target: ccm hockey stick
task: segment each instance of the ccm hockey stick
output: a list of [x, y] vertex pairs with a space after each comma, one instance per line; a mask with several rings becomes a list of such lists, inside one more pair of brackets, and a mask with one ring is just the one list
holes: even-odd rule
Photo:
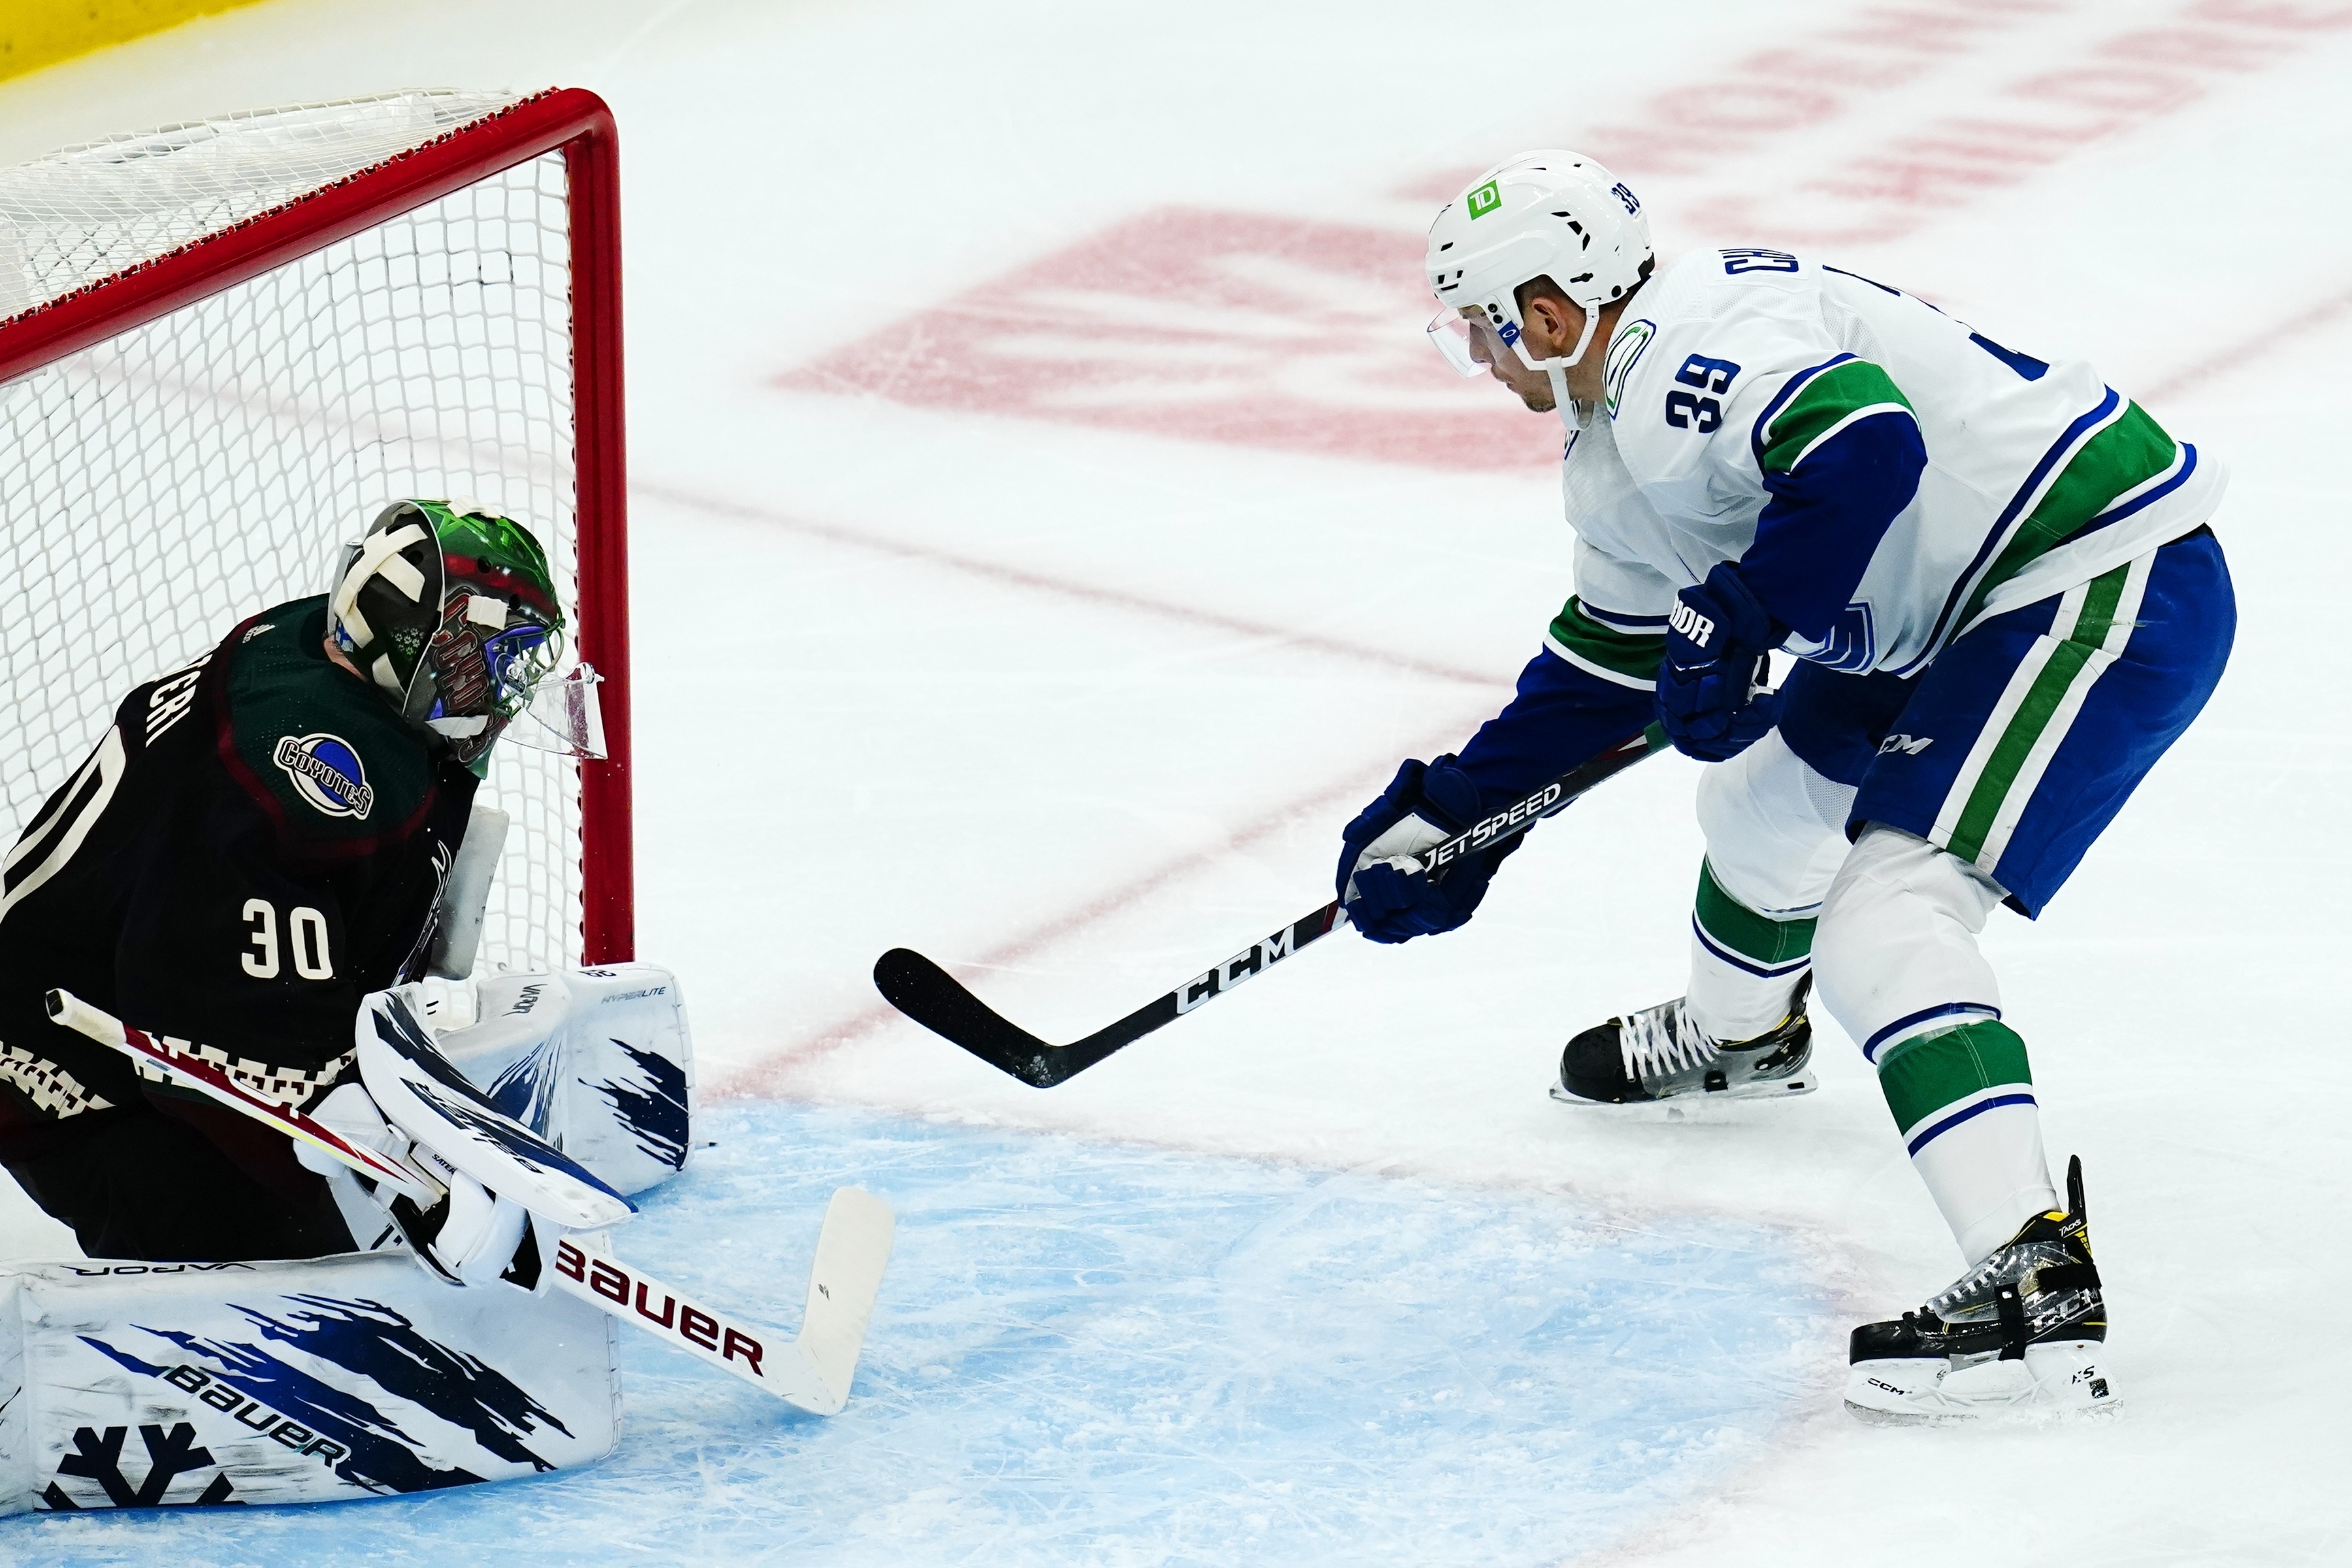
[[[557, 1236], [548, 1280], [554, 1286], [678, 1349], [815, 1415], [832, 1415], [844, 1407], [891, 1246], [896, 1223], [887, 1204], [858, 1188], [835, 1191], [820, 1234], [801, 1333], [790, 1339], [687, 1297], [613, 1257], [603, 1230]], [[181, 1042], [149, 1036], [62, 990], [45, 996], [51, 1018], [101, 1044], [121, 1050], [141, 1065], [329, 1154], [362, 1176], [394, 1188], [428, 1208], [446, 1189], [408, 1163], [360, 1147], [309, 1116], [249, 1091]], [[510, 1121], [506, 1135], [536, 1140], [529, 1130]]]
[[[1336, 899], [1108, 1026], [1069, 1045], [1053, 1046], [1003, 1018], [932, 961], [908, 948], [892, 949], [874, 967], [874, 982], [883, 997], [906, 1016], [998, 1068], [1036, 1088], [1052, 1088], [1253, 977], [1328, 933], [1346, 919], [1345, 907]], [[1423, 867], [1441, 878], [1453, 862], [1523, 832], [1535, 822], [1563, 808], [1591, 788], [1667, 745], [1664, 731], [1654, 724], [1640, 734], [1617, 743], [1515, 804], [1417, 857]]]

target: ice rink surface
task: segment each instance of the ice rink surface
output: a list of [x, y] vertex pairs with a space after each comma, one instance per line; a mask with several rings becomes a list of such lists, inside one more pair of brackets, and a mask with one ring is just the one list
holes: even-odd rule
[[[601, 1468], [538, 1480], [333, 1508], [71, 1515], [12, 1532], [36, 1554], [78, 1562], [163, 1553], [196, 1563], [473, 1560], [518, 1539], [551, 1546], [550, 1562], [820, 1563], [861, 1568], [921, 1563], [1361, 1563], [1368, 1542], [1415, 1541], [1412, 1561], [1450, 1566], [1549, 1561], [1680, 1504], [1769, 1445], [1804, 1385], [1828, 1319], [1793, 1238], [1702, 1214], [1636, 1221], [1552, 1199], [1395, 1177], [919, 1122], [868, 1111], [731, 1106], [709, 1120], [701, 1170], [650, 1200], [630, 1232], [631, 1259], [777, 1321], [792, 1321], [825, 1195], [844, 1181], [863, 1181], [898, 1209], [903, 1235], [848, 1418], [808, 1417], [647, 1342], [625, 1344], [627, 1421], [622, 1451]], [[1748, 1369], [1728, 1388], [1677, 1364], [1693, 1344]]]
[[[678, 968], [692, 1001], [715, 1150], [639, 1224], [644, 1259], [789, 1322], [824, 1186], [862, 1178], [902, 1207], [901, 1246], [849, 1410], [820, 1426], [634, 1349], [623, 1450], [586, 1475], [316, 1513], [9, 1522], [0, 1555], [213, 1562], [485, 1560], [525, 1534], [555, 1560], [1047, 1563], [2315, 1563], [2352, 1559], [2347, 1443], [2326, 1404], [2352, 1370], [2331, 1314], [2348, 1291], [2347, 1142], [2328, 1064], [2350, 1041], [2323, 987], [2342, 967], [2350, 696], [2332, 625], [2352, 549], [2336, 470], [2352, 333], [2350, 6], [2315, 0], [1485, 5], [1452, 17], [1399, 5], [501, 4], [279, 0], [0, 88], [0, 156], [215, 110], [419, 84], [594, 87], [616, 108], [626, 156], [642, 955]], [[889, 1014], [866, 979], [884, 947], [917, 945], [1049, 1038], [1088, 1030], [1325, 899], [1338, 828], [1405, 757], [1454, 748], [1497, 704], [1569, 588], [1549, 420], [1447, 372], [1419, 341], [1418, 229], [1469, 172], [1526, 145], [1591, 150], [1642, 192], [1663, 253], [1740, 242], [1802, 249], [1921, 294], [2015, 349], [2084, 357], [2235, 475], [2217, 526], [2241, 593], [2238, 651], [2217, 698], [2038, 923], [1999, 914], [1988, 934], [2009, 1018], [2031, 1044], [2051, 1152], [2084, 1158], [2124, 1410], [2095, 1426], [1918, 1432], [1862, 1427], [1838, 1408], [1845, 1328], [1916, 1304], [1958, 1266], [1860, 1058], [1823, 1020], [1816, 1096], [1675, 1122], [1569, 1111], [1542, 1092], [1568, 1033], [1678, 992], [1696, 858], [1689, 763], [1653, 762], [1541, 828], [1464, 932], [1388, 951], [1344, 936], [1057, 1090], [1025, 1090]], [[730, 1274], [692, 1245], [717, 1236], [747, 1259]]]

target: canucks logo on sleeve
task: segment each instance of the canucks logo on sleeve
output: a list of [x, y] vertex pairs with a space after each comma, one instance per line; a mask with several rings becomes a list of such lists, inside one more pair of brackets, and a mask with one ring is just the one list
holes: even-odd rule
[[276, 743], [272, 761], [290, 777], [300, 798], [328, 816], [366, 819], [374, 802], [374, 792], [365, 780], [364, 767], [355, 749], [340, 737], [324, 731], [297, 737], [286, 735]]

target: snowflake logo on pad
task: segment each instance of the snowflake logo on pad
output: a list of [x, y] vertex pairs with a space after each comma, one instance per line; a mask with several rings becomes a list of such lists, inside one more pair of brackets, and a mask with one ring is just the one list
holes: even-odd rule
[[277, 742], [272, 760], [289, 775], [302, 799], [328, 816], [365, 818], [373, 808], [373, 790], [365, 781], [363, 765], [355, 750], [339, 736], [321, 732], [298, 737], [285, 736]]

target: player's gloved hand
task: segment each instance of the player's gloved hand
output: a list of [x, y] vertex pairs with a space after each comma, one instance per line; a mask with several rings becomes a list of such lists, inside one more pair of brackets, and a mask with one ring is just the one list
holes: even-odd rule
[[1665, 649], [1655, 686], [1658, 721], [1678, 751], [1703, 761], [1720, 762], [1738, 754], [1773, 728], [1779, 712], [1775, 695], [1759, 691], [1770, 650], [1786, 638], [1789, 629], [1774, 619], [1748, 589], [1733, 563], [1717, 564], [1703, 584], [1682, 589], [1669, 619]]
[[1476, 787], [1448, 753], [1426, 764], [1412, 759], [1402, 763], [1388, 787], [1345, 828], [1335, 884], [1351, 921], [1367, 938], [1390, 944], [1454, 930], [1472, 918], [1500, 860], [1517, 848], [1522, 837], [1515, 836], [1494, 848], [1460, 858], [1434, 880], [1414, 857], [1461, 832], [1477, 819], [1481, 806]]

